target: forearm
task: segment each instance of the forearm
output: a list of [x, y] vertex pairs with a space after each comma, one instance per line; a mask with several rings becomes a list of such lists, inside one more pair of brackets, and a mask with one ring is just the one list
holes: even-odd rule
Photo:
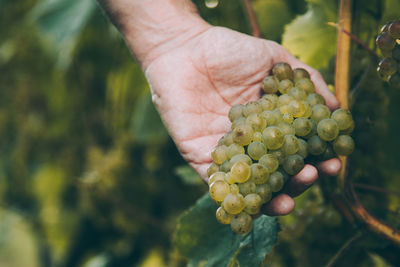
[[132, 52], [145, 69], [151, 62], [164, 53], [181, 45], [195, 36], [208, 29], [210, 25], [200, 18], [194, 5], [190, 0], [98, 0], [101, 5], [105, 10], [124, 37], [128, 45]]

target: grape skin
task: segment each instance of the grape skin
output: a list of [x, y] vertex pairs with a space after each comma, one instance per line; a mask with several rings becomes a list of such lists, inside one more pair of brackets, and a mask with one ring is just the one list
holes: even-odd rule
[[328, 141], [332, 141], [337, 137], [339, 133], [339, 129], [338, 125], [336, 121], [332, 119], [324, 119], [320, 121], [317, 126], [317, 132], [319, 137], [323, 140]]
[[221, 207], [219, 207], [216, 212], [216, 217], [218, 221], [222, 224], [230, 224], [232, 216], [232, 215], [228, 213]]
[[340, 135], [333, 143], [333, 149], [338, 155], [342, 155], [345, 156], [350, 155], [354, 150], [355, 145], [353, 140], [350, 136], [346, 135]]
[[238, 234], [245, 234], [249, 232], [250, 232], [252, 225], [252, 220], [251, 216], [244, 212], [241, 213], [232, 217], [230, 225], [231, 225], [232, 232], [233, 231]]
[[216, 201], [223, 201], [229, 193], [230, 191], [230, 189], [229, 184], [222, 180], [218, 180], [209, 185], [211, 186], [209, 188], [209, 193], [212, 199]]
[[238, 214], [244, 209], [245, 205], [244, 197], [240, 194], [234, 194], [228, 193], [224, 199], [223, 198], [222, 206], [224, 209], [224, 210], [233, 215]]

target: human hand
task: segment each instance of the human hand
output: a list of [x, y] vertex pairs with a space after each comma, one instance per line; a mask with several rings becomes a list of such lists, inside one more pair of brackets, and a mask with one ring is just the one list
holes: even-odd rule
[[[261, 95], [261, 83], [264, 77], [268, 75], [274, 64], [281, 62], [287, 62], [293, 68], [301, 67], [308, 70], [315, 85], [316, 91], [324, 97], [328, 106], [332, 109], [338, 108], [339, 104], [335, 97], [329, 90], [319, 73], [296, 59], [277, 43], [253, 37], [220, 27], [209, 27], [204, 31], [199, 33], [173, 49], [166, 51], [150, 62], [145, 71], [146, 75], [150, 84], [154, 102], [165, 124], [182, 155], [206, 182], [207, 180], [206, 170], [212, 161], [210, 154], [224, 133], [230, 130], [230, 122], [227, 115], [232, 105], [257, 100]], [[286, 192], [277, 196], [263, 208], [264, 212], [270, 215], [284, 215], [292, 211], [294, 207], [294, 202], [291, 196], [296, 196], [309, 187], [318, 177], [317, 168], [311, 165], [306, 165], [303, 170], [292, 178], [287, 186]], [[329, 175], [336, 175], [341, 167], [340, 161], [336, 158], [321, 163], [317, 166], [319, 170]]]

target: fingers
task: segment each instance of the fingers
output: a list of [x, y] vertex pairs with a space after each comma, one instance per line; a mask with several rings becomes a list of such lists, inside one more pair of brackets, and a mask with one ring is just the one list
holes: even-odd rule
[[336, 176], [339, 172], [341, 169], [341, 162], [338, 158], [334, 158], [329, 160], [321, 162], [318, 165], [318, 169], [322, 172], [330, 176]]
[[295, 204], [294, 200], [288, 195], [286, 194], [280, 194], [275, 197], [272, 200], [262, 207], [262, 209], [261, 213], [263, 213], [270, 216], [279, 216], [286, 215], [293, 211]]
[[316, 168], [313, 166], [308, 164], [304, 166], [304, 167], [298, 174], [292, 177], [287, 185], [285, 190], [290, 196], [294, 197], [299, 195], [307, 189], [317, 180], [318, 176], [318, 172]]

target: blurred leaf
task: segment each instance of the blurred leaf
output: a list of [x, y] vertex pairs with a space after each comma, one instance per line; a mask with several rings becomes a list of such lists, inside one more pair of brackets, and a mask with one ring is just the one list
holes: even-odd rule
[[313, 1], [309, 1], [308, 10], [305, 14], [299, 16], [286, 26], [282, 39], [283, 46], [305, 63], [310, 65], [315, 68], [323, 68], [328, 66], [328, 63], [331, 57], [335, 55], [336, 49], [336, 29], [326, 23], [332, 21], [336, 22], [336, 10], [334, 2], [331, 0], [328, 1], [314, 0]]
[[49, 44], [58, 55], [58, 64], [65, 68], [71, 60], [71, 55], [77, 41], [83, 29], [84, 29], [96, 6], [94, 0], [44, 0], [39, 2], [32, 10], [30, 16], [32, 20], [36, 23], [43, 37], [49, 41]]
[[145, 93], [137, 100], [137, 104], [134, 111], [132, 123], [132, 129], [135, 136], [139, 142], [148, 143], [164, 142], [168, 139], [168, 134], [151, 100], [151, 96], [149, 93]]
[[253, 228], [254, 234], [238, 235], [231, 231], [230, 226], [219, 224], [215, 218], [215, 213], [217, 206], [210, 198], [207, 193], [190, 209], [180, 217], [174, 239], [176, 245], [180, 251], [184, 256], [188, 257], [190, 266], [196, 266], [203, 264], [202, 266], [226, 266], [232, 261], [237, 259], [241, 266], [259, 266], [262, 261], [277, 241], [277, 234], [279, 230], [277, 219], [264, 215], [253, 221]]
[[187, 165], [182, 165], [184, 166], [178, 166], [175, 170], [175, 174], [179, 176], [185, 184], [192, 185], [197, 185], [202, 184], [204, 183], [197, 172], [194, 169]]

